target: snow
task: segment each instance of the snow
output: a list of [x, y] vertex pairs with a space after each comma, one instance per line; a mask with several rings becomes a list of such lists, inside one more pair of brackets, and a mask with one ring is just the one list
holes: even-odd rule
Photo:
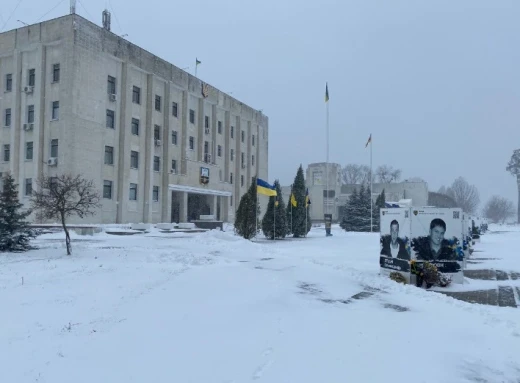
[[[247, 241], [237, 237], [227, 225], [225, 232], [211, 231], [200, 233], [162, 233], [155, 229], [138, 235], [116, 236], [103, 232], [90, 236], [80, 236], [72, 232], [73, 256], [66, 256], [63, 233], [44, 234], [33, 242], [41, 248], [24, 254], [0, 254], [0, 301], [3, 305], [0, 320], [0, 382], [112, 382], [292, 382], [400, 382], [410, 380], [424, 382], [517, 382], [520, 378], [520, 310], [465, 303], [438, 293], [401, 285], [379, 276], [379, 236], [371, 233], [347, 233], [333, 226], [333, 237], [325, 237], [323, 228], [313, 228], [307, 238], [301, 239]], [[488, 233], [475, 247], [483, 257], [504, 259], [488, 262], [498, 267], [520, 271], [515, 256], [520, 240], [520, 231], [503, 226], [504, 233]], [[477, 288], [494, 281], [469, 281], [463, 288]]]

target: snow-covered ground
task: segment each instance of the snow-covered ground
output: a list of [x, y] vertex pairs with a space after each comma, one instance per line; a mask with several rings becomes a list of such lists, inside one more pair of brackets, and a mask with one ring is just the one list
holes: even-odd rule
[[[324, 382], [520, 382], [520, 309], [468, 304], [437, 293], [395, 283], [378, 275], [378, 234], [346, 233], [335, 227], [333, 237], [326, 238], [322, 228], [314, 228], [307, 239], [249, 242], [226, 232], [162, 234], [156, 231], [132, 236], [115, 236], [101, 233], [89, 238], [73, 235], [73, 256], [66, 257], [62, 234], [45, 234], [34, 241], [41, 249], [22, 254], [0, 254], [0, 382], [93, 383], [164, 382], [237, 383], [253, 381], [309, 383]], [[520, 245], [520, 233], [516, 227], [491, 227], [508, 232], [486, 234], [476, 246], [480, 257], [501, 258], [497, 268], [520, 271], [517, 252]]]

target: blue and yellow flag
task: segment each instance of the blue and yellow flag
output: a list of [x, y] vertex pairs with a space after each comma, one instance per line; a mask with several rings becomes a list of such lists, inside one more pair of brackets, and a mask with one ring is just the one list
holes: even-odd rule
[[291, 189], [290, 202], [293, 207], [297, 207], [297, 202], [294, 194], [292, 189], [292, 185], [291, 184]]
[[306, 207], [311, 204], [310, 198], [309, 196], [308, 187], [306, 190], [305, 202], [306, 200]]
[[328, 84], [327, 82], [326, 84], [325, 99], [326, 104], [329, 100]]
[[257, 193], [268, 196], [277, 196], [277, 193], [275, 187], [269, 184], [265, 181], [261, 179], [257, 178]]

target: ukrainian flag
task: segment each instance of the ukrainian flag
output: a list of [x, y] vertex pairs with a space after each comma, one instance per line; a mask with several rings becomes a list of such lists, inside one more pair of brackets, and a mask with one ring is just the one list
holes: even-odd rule
[[306, 200], [306, 207], [311, 204], [310, 198], [309, 196], [308, 187], [306, 190], [305, 202]]
[[275, 187], [269, 184], [265, 181], [261, 179], [257, 178], [257, 193], [268, 196], [277, 196], [277, 193]]
[[297, 207], [297, 202], [293, 192], [291, 192], [290, 201], [290, 202], [293, 207]]

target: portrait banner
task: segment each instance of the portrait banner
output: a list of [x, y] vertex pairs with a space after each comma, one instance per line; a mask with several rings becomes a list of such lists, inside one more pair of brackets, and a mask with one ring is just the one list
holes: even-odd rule
[[411, 251], [410, 246], [411, 224], [411, 208], [388, 208], [380, 210], [380, 271], [382, 275], [389, 275], [393, 272], [398, 272], [403, 275], [408, 284], [410, 281], [410, 267]]

